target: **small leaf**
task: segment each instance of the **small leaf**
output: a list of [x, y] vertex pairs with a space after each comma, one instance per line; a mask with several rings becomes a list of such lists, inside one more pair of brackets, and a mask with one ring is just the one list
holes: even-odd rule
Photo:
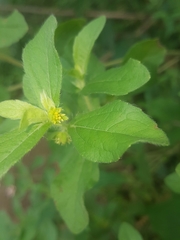
[[56, 206], [62, 217], [71, 231], [76, 234], [84, 230], [88, 224], [89, 219], [87, 211], [84, 205], [83, 196], [85, 191], [89, 189], [99, 178], [98, 165], [89, 161], [87, 161], [80, 157], [78, 153], [72, 148], [71, 144], [66, 151], [65, 162], [61, 158], [60, 173], [56, 178], [53, 183], [51, 187], [51, 196], [53, 197]]
[[82, 76], [86, 73], [87, 66], [91, 51], [95, 42], [103, 28], [106, 20], [104, 16], [102, 16], [92, 21], [81, 30], [75, 39], [73, 49], [73, 56], [74, 60], [75, 68]]
[[78, 117], [71, 123], [71, 127], [69, 128], [69, 132], [72, 138], [73, 143], [81, 155], [85, 158], [95, 162], [107, 162], [117, 161], [128, 148], [133, 144], [137, 142], [148, 142], [153, 144], [162, 145], [168, 146], [169, 142], [163, 131], [159, 129], [154, 121], [153, 121], [140, 109], [122, 101], [118, 100], [108, 104], [99, 109], [82, 115]]
[[27, 129], [23, 129], [23, 130], [16, 129], [4, 134], [0, 135], [0, 178], [21, 158], [29, 151], [31, 150], [44, 134], [47, 130], [49, 128], [49, 124], [47, 123], [45, 124], [40, 124], [31, 126]]
[[132, 58], [140, 61], [147, 66], [152, 66], [152, 65], [157, 67], [158, 66], [163, 62], [166, 52], [166, 49], [160, 44], [158, 39], [150, 39], [148, 40], [144, 40], [139, 42], [132, 46], [124, 57], [123, 62], [125, 62]]
[[26, 102], [18, 100], [5, 100], [7, 101], [0, 102], [0, 116], [5, 118], [14, 119], [21, 119], [25, 111], [31, 107], [32, 105]]
[[132, 91], [133, 91], [137, 89], [143, 85], [150, 79], [150, 75], [148, 71], [145, 66], [143, 66], [140, 62], [136, 60], [130, 59], [124, 66], [117, 68], [115, 68], [108, 70], [92, 79], [93, 80], [89, 81], [82, 91], [82, 92], [86, 94], [97, 93], [104, 93], [114, 95], [125, 95]]
[[31, 107], [25, 111], [21, 120], [20, 127], [21, 128], [27, 128], [29, 125], [37, 123], [44, 123], [49, 121], [48, 114], [43, 110], [39, 108], [35, 107], [31, 105]]
[[175, 168], [177, 174], [178, 174], [180, 178], [180, 163], [176, 166], [176, 170]]
[[15, 10], [8, 18], [4, 19], [5, 18], [0, 18], [0, 48], [8, 47], [9, 46], [18, 41], [22, 38], [27, 31], [28, 29], [28, 27], [22, 14]]
[[180, 193], [180, 176], [175, 172], [170, 174], [165, 178], [165, 182], [168, 187], [173, 191], [177, 193]]
[[23, 83], [23, 87], [24, 93], [30, 102], [41, 107], [43, 107], [40, 100], [40, 94], [44, 91], [50, 99], [52, 99], [56, 106], [59, 106], [59, 101], [61, 85], [62, 75], [62, 70], [59, 58], [54, 46], [54, 32], [56, 28], [57, 24], [56, 20], [54, 16], [50, 16], [46, 21], [37, 34], [26, 46], [23, 52], [23, 59], [25, 74]]
[[17, 119], [21, 119], [21, 127], [26, 127], [31, 124], [34, 123], [43, 122], [47, 122], [48, 120], [48, 116], [46, 112], [47, 111], [45, 111], [26, 102], [25, 102], [18, 100], [8, 100], [6, 101], [0, 102], [0, 116], [11, 119], [15, 120]]
[[139, 232], [133, 227], [129, 224], [125, 222], [124, 221], [121, 225], [119, 232], [118, 237], [119, 240], [143, 240], [143, 239]]
[[60, 55], [62, 55], [64, 52], [65, 48], [70, 41], [75, 37], [85, 24], [85, 20], [83, 19], [71, 19], [71, 20], [64, 22], [60, 23], [57, 28], [55, 34], [55, 39], [56, 47]]
[[136, 89], [136, 93], [139, 93], [144, 91], [153, 85], [157, 85], [158, 77], [158, 67], [159, 67], [162, 62], [163, 64], [164, 59], [166, 55], [166, 50], [160, 43], [158, 39], [147, 39], [149, 40], [144, 40], [137, 43], [132, 46], [124, 57], [123, 60], [123, 65], [125, 63], [131, 58], [138, 60], [144, 65], [145, 65], [150, 72], [151, 74], [151, 78], [149, 82], [143, 87], [137, 90]]

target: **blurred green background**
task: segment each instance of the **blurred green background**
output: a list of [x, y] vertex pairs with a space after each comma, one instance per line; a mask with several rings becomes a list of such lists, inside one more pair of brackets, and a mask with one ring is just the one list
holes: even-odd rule
[[[92, 240], [116, 240], [119, 227], [122, 221], [127, 221], [136, 227], [141, 233], [145, 240], [180, 240], [180, 234], [180, 190], [174, 189], [178, 193], [173, 193], [166, 185], [164, 179], [170, 174], [174, 172], [175, 168], [180, 161], [180, 49], [180, 1], [174, 0], [95, 0], [35, 0], [0, 0], [0, 16], [5, 17], [15, 9], [19, 10], [24, 15], [29, 27], [28, 33], [17, 43], [0, 51], [0, 101], [11, 98], [21, 98], [22, 94], [21, 84], [23, 73], [22, 67], [18, 64], [21, 60], [22, 50], [26, 43], [33, 37], [44, 21], [53, 12], [60, 24], [74, 18], [82, 18], [87, 21], [104, 14], [107, 18], [107, 23], [94, 48], [94, 52], [107, 68], [117, 66], [129, 57], [137, 58], [146, 65], [150, 72], [152, 77], [148, 84], [137, 91], [132, 93], [123, 99], [141, 108], [154, 119], [157, 123], [167, 134], [171, 143], [169, 147], [154, 146], [146, 144], [138, 144], [131, 147], [118, 162], [110, 164], [100, 164], [100, 180], [92, 190], [88, 191], [84, 198], [90, 217], [90, 224], [84, 232], [78, 235], [72, 235], [59, 215], [49, 194], [49, 187], [57, 171], [56, 162], [61, 160], [61, 149], [53, 143], [43, 140], [14, 167], [8, 173], [1, 181], [0, 192], [0, 240]], [[0, 134], [7, 130], [6, 125], [0, 124]], [[58, 50], [60, 43], [56, 42]], [[10, 60], [4, 56], [11, 56]], [[180, 180], [176, 185], [180, 186]]]

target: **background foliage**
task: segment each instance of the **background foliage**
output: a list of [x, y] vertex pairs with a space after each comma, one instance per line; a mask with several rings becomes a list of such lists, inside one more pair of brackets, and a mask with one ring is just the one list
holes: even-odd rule
[[[17, 7], [25, 17], [29, 27], [27, 34], [17, 43], [8, 48], [0, 49], [0, 100], [21, 98], [22, 94], [21, 84], [23, 73], [21, 66], [22, 49], [29, 39], [33, 37], [40, 26], [50, 13], [53, 11], [60, 23], [73, 18], [86, 18], [79, 21], [79, 28], [70, 31], [72, 35], [66, 36], [58, 42], [58, 35], [61, 31], [60, 26], [57, 31], [56, 45], [59, 52], [68, 55], [68, 47], [64, 48], [67, 37], [71, 46], [71, 39], [79, 31], [86, 21], [98, 15], [107, 14], [108, 20], [106, 25], [95, 46], [94, 51], [107, 68], [126, 62], [129, 56], [139, 60], [146, 65], [151, 74], [151, 79], [147, 85], [123, 98], [127, 101], [140, 107], [155, 120], [158, 124], [167, 134], [172, 144], [168, 147], [158, 147], [146, 144], [140, 144], [132, 146], [119, 162], [108, 164], [100, 164], [100, 179], [93, 189], [89, 190], [85, 196], [86, 204], [90, 217], [90, 224], [85, 231], [78, 235], [74, 235], [69, 231], [59, 215], [49, 194], [49, 187], [57, 172], [61, 171], [57, 165], [64, 153], [59, 147], [52, 143], [43, 142], [43, 152], [40, 144], [36, 149], [36, 154], [28, 154], [26, 159], [13, 168], [1, 181], [1, 189], [2, 195], [0, 203], [2, 209], [0, 213], [0, 240], [17, 239], [27, 240], [34, 239], [68, 239], [118, 239], [122, 239], [127, 225], [121, 223], [125, 221], [131, 224], [139, 230], [144, 239], [151, 240], [180, 240], [180, 210], [179, 167], [176, 168], [180, 158], [180, 86], [179, 82], [180, 28], [179, 20], [180, 14], [180, 4], [177, 0], [145, 1], [138, 0], [134, 1], [90, 1], [86, 0], [76, 1], [38, 1], [28, 0], [25, 4], [22, 0], [10, 1], [0, 1], [0, 10], [1, 16], [5, 16]], [[3, 198], [8, 196], [9, 203], [6, 213]], [[67, 93], [62, 96], [72, 103], [72, 94]], [[6, 131], [6, 125], [2, 123], [0, 127], [1, 134]], [[103, 98], [102, 103], [112, 100]], [[120, 225], [124, 228], [119, 232]], [[44, 148], [47, 149], [44, 155]], [[173, 189], [174, 193], [169, 189]]]

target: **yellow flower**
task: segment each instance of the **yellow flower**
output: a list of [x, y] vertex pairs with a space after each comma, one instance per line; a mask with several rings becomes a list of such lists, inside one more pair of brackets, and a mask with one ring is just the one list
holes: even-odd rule
[[49, 113], [48, 113], [50, 121], [54, 124], [59, 124], [64, 121], [67, 120], [68, 120], [68, 118], [65, 114], [61, 113], [62, 109], [61, 108], [57, 108], [53, 107], [55, 108], [52, 107], [49, 111]]
[[49, 121], [54, 124], [59, 124], [66, 120], [68, 120], [68, 117], [64, 114], [60, 112], [62, 112], [62, 108], [56, 107], [52, 99], [49, 98], [45, 92], [46, 91], [43, 91], [40, 97], [41, 101], [41, 103], [44, 109], [47, 111], [48, 115]]

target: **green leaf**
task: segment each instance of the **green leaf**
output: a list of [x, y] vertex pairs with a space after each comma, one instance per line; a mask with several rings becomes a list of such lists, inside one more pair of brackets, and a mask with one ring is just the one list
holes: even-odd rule
[[0, 18], [0, 48], [8, 47], [9, 46], [18, 41], [22, 38], [27, 31], [28, 29], [28, 27], [24, 18], [22, 14], [15, 10], [9, 17], [5, 18]]
[[129, 224], [125, 222], [124, 221], [121, 225], [118, 235], [118, 239], [121, 240], [143, 240], [143, 239], [138, 231], [133, 227]]
[[27, 129], [23, 129], [23, 130], [16, 129], [4, 134], [0, 135], [0, 178], [21, 158], [29, 151], [31, 150], [44, 134], [47, 130], [49, 128], [49, 124], [47, 123], [45, 124], [40, 124], [31, 126]]
[[106, 71], [104, 73], [100, 74], [87, 83], [87, 84], [82, 91], [82, 92], [86, 94], [97, 93], [104, 93], [114, 95], [125, 95], [132, 91], [136, 90], [137, 89], [143, 85], [150, 79], [150, 75], [148, 71], [145, 66], [143, 66], [140, 62], [136, 60], [131, 59], [123, 66], [118, 68], [114, 68]]
[[98, 165], [89, 161], [84, 160], [70, 145], [67, 149], [65, 158], [63, 163], [61, 159], [60, 170], [60, 174], [56, 178], [53, 183], [51, 189], [51, 194], [55, 202], [55, 204], [62, 217], [71, 231], [76, 234], [81, 232], [88, 224], [89, 220], [87, 211], [84, 205], [83, 196], [85, 191], [92, 187], [92, 185], [99, 179]]
[[180, 176], [175, 172], [170, 174], [165, 178], [165, 182], [168, 187], [173, 191], [177, 193], [180, 193]]
[[62, 74], [62, 70], [59, 58], [54, 46], [54, 32], [56, 28], [57, 24], [56, 20], [54, 16], [50, 16], [46, 21], [37, 34], [26, 46], [23, 52], [23, 59], [25, 74], [23, 83], [23, 87], [24, 93], [30, 102], [41, 107], [43, 107], [40, 100], [40, 94], [44, 91], [49, 98], [53, 100], [56, 106], [59, 106], [59, 99], [61, 86]]
[[169, 142], [163, 131], [159, 129], [154, 121], [152, 120], [140, 109], [122, 101], [118, 100], [108, 104], [99, 109], [82, 115], [78, 117], [72, 122], [70, 127], [69, 132], [72, 138], [73, 143], [81, 155], [85, 158], [95, 162], [107, 162], [117, 161], [128, 148], [133, 144], [137, 142], [148, 142], [154, 144], [163, 145], [168, 146]]
[[91, 51], [95, 42], [103, 28], [106, 20], [104, 16], [102, 16], [92, 21], [81, 30], [75, 39], [73, 47], [73, 56], [74, 60], [75, 68], [80, 74], [82, 77], [86, 72], [87, 66]]

